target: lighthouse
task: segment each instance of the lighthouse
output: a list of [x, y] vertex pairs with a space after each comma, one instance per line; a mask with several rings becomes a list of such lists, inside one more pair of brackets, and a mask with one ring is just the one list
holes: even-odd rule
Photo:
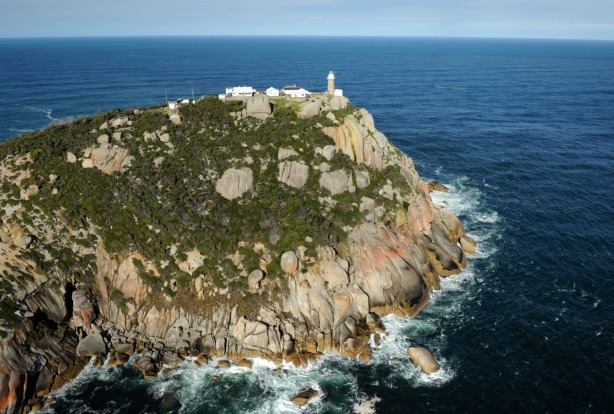
[[330, 72], [327, 77], [328, 83], [327, 95], [334, 96], [335, 90], [335, 76], [332, 70]]

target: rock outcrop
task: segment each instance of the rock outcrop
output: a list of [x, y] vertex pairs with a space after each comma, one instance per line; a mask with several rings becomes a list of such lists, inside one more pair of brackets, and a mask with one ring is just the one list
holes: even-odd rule
[[[465, 253], [475, 254], [477, 246], [454, 215], [431, 201], [429, 187], [416, 172], [412, 162], [377, 131], [372, 117], [366, 110], [355, 110], [344, 97], [322, 98], [303, 104], [299, 114], [282, 119], [282, 126], [297, 129], [290, 134], [274, 129], [275, 114], [267, 97], [248, 98], [245, 113], [265, 121], [232, 117], [224, 106], [216, 107], [215, 123], [195, 127], [203, 116], [181, 111], [184, 124], [169, 125], [168, 110], [152, 109], [147, 119], [162, 122], [146, 133], [134, 114], [116, 113], [85, 127], [78, 158], [61, 145], [55, 163], [36, 173], [28, 155], [7, 153], [0, 157], [0, 181], [10, 187], [12, 195], [0, 194], [5, 209], [0, 209], [0, 275], [11, 275], [0, 286], [2, 301], [0, 328], [0, 412], [18, 413], [42, 403], [42, 398], [74, 376], [90, 358], [100, 365], [108, 353], [110, 365], [123, 364], [135, 352], [135, 365], [147, 378], [189, 359], [196, 365], [217, 361], [217, 367], [252, 367], [251, 357], [306, 366], [328, 351], [365, 362], [372, 358], [371, 333], [379, 338], [386, 333], [380, 315], [414, 316], [427, 304], [432, 289], [440, 289], [440, 279], [460, 272], [466, 265]], [[80, 199], [84, 186], [72, 193], [80, 174], [103, 180], [105, 189], [121, 179], [126, 186]], [[440, 366], [427, 348], [411, 347], [407, 354], [428, 374]], [[130, 184], [137, 189], [120, 210], [106, 211]], [[318, 395], [310, 389], [292, 399], [301, 406]], [[37, 188], [24, 203], [20, 196], [34, 184]], [[312, 125], [308, 140], [299, 136], [304, 125]], [[140, 215], [135, 203], [143, 198], [147, 214]], [[338, 111], [334, 115], [325, 120], [320, 111]], [[214, 159], [222, 159], [217, 170], [208, 167]], [[282, 217], [274, 214], [285, 207], [292, 213]], [[43, 208], [24, 208], [50, 200]], [[198, 237], [181, 240], [182, 231]], [[194, 156], [191, 160], [177, 159], [177, 155]], [[91, 205], [102, 198], [105, 206]], [[225, 105], [212, 100], [207, 105]]]

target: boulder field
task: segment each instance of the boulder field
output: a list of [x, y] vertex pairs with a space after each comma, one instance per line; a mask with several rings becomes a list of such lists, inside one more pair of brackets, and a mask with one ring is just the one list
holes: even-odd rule
[[[373, 332], [385, 333], [380, 317], [389, 314], [413, 317], [427, 304], [432, 289], [440, 289], [440, 278], [458, 274], [466, 265], [466, 253], [475, 253], [476, 246], [456, 216], [431, 201], [429, 190], [446, 191], [439, 183], [427, 185], [416, 172], [413, 162], [376, 129], [373, 118], [366, 110], [353, 108], [346, 98], [320, 97], [300, 105], [294, 114], [287, 115], [292, 105], [276, 101], [260, 96], [248, 99], [243, 109], [235, 107], [228, 128], [243, 128], [254, 133], [281, 116], [289, 117], [288, 126], [305, 121], [326, 145], [309, 145], [299, 135], [285, 138], [284, 145], [270, 150], [275, 156], [258, 158], [255, 152], [272, 145], [268, 142], [250, 142], [243, 145], [251, 154], [232, 155], [220, 144], [228, 159], [224, 170], [199, 170], [204, 195], [191, 192], [185, 196], [197, 199], [195, 214], [213, 215], [206, 198], [215, 196], [218, 204], [228, 202], [228, 211], [250, 203], [263, 186], [279, 186], [289, 193], [312, 190], [320, 211], [343, 217], [338, 205], [351, 197], [352, 216], [339, 224], [344, 237], [317, 238], [300, 233], [300, 237], [286, 238], [276, 225], [261, 218], [258, 226], [269, 228], [266, 240], [249, 240], [241, 233], [232, 248], [237, 250], [212, 264], [214, 253], [176, 242], [164, 246], [164, 257], [154, 259], [144, 253], [144, 245], [112, 243], [90, 213], [81, 217], [77, 227], [67, 219], [70, 202], [48, 210], [37, 197], [74, 197], [63, 185], [67, 175], [53, 170], [54, 179], [44, 184], [31, 168], [37, 153], [6, 153], [0, 164], [0, 183], [25, 190], [35, 183], [40, 191], [24, 198], [18, 190], [0, 197], [0, 269], [3, 285], [2, 326], [0, 332], [0, 412], [19, 413], [43, 404], [45, 396], [75, 376], [91, 356], [111, 364], [126, 363], [129, 354], [139, 353], [136, 366], [148, 378], [191, 357], [199, 364], [219, 357], [218, 366], [252, 367], [249, 358], [260, 357], [305, 366], [328, 352], [368, 362], [373, 354], [368, 340]], [[90, 133], [88, 145], [61, 145], [59, 159], [66, 170], [106, 175], [108, 180], [128, 180], [144, 161], [158, 169], [178, 165], [176, 158], [183, 140], [210, 133], [210, 140], [223, 143], [227, 133], [220, 127], [196, 127], [193, 113], [181, 112], [181, 125], [170, 121], [168, 114], [154, 111], [147, 115], [169, 125], [150, 125], [131, 113], [109, 118]], [[434, 357], [426, 348], [411, 347], [407, 354], [428, 374], [439, 369]], [[154, 220], [147, 223], [148, 241], [165, 237]], [[309, 389], [292, 400], [303, 405], [318, 394]], [[136, 197], [163, 188], [162, 179], [136, 193]], [[235, 216], [222, 216], [220, 228], [233, 227]], [[218, 237], [214, 226], [201, 234], [204, 239]], [[200, 160], [219, 156], [212, 152], [196, 151]], [[189, 217], [173, 217], [172, 225], [181, 226]], [[249, 255], [256, 255], [256, 265], [246, 266]], [[176, 179], [178, 187], [192, 183]], [[179, 134], [193, 125], [192, 133]], [[231, 265], [237, 275], [227, 274]], [[222, 273], [230, 282], [218, 280]]]

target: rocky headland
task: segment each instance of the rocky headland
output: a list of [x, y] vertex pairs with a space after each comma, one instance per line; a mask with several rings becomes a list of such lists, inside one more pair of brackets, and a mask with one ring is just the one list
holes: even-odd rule
[[[364, 109], [355, 108], [346, 98], [318, 96], [305, 102], [256, 96], [243, 102], [223, 102], [208, 97], [173, 111], [163, 106], [125, 111], [118, 110], [21, 136], [0, 145], [0, 412], [17, 413], [41, 409], [47, 395], [72, 379], [91, 358], [94, 364], [124, 364], [133, 353], [139, 355], [134, 364], [147, 376], [156, 376], [188, 358], [196, 364], [210, 363], [210, 358], [223, 357], [217, 364], [251, 366], [250, 358], [259, 357], [305, 366], [327, 351], [368, 362], [372, 355], [370, 338], [386, 331], [379, 317], [390, 313], [413, 317], [427, 304], [431, 290], [440, 288], [440, 278], [457, 274], [466, 264], [465, 253], [474, 253], [476, 247], [455, 215], [433, 203], [428, 192], [447, 190], [436, 183], [425, 184], [409, 159], [375, 128], [373, 117]], [[426, 348], [408, 349], [410, 357], [427, 372], [438, 369], [438, 363]]]

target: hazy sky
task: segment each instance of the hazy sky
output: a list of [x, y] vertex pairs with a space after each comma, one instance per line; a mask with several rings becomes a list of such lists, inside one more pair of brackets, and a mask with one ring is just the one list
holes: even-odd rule
[[602, 39], [614, 40], [614, 0], [215, 0], [0, 0], [0, 37], [164, 35], [331, 35], [394, 36], [446, 36]]

